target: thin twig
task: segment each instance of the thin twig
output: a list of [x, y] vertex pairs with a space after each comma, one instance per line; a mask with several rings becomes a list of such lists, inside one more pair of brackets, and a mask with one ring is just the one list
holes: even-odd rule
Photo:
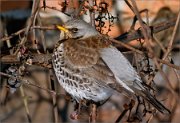
[[25, 95], [23, 86], [24, 85], [20, 86], [20, 91], [23, 101], [26, 113], [28, 121], [30, 123], [32, 122], [29, 109], [28, 102], [28, 97]]
[[172, 64], [171, 63], [161, 59], [157, 59], [157, 61], [168, 66], [178, 70], [180, 70], [180, 66], [179, 66]]
[[165, 54], [166, 50], [162, 43], [158, 40], [156, 36], [154, 35], [153, 37], [155, 41], [160, 47]]
[[[39, 42], [36, 37], [38, 37], [36, 35], [36, 31], [35, 33], [36, 30], [32, 30], [32, 37], [33, 41], [32, 41], [35, 46], [35, 48], [38, 54], [40, 54], [40, 51], [38, 49], [38, 42]], [[38, 8], [35, 14], [33, 21], [32, 26], [35, 26], [37, 19], [37, 17], [39, 14], [40, 9]], [[40, 23], [39, 25], [41, 26]], [[40, 29], [40, 31], [41, 31], [41, 30]]]
[[[154, 38], [156, 42], [160, 47], [162, 49], [163, 53], [166, 53], [167, 52], [165, 48], [162, 44], [156, 37], [154, 34]], [[172, 69], [174, 72], [177, 78], [177, 82], [178, 80], [177, 84], [180, 83], [180, 76], [177, 71], [177, 70], [172, 67]], [[171, 60], [171, 58], [169, 56], [168, 59], [169, 63]], [[162, 61], [161, 64], [163, 64]], [[151, 79], [153, 79], [152, 77]], [[164, 59], [164, 61], [165, 61], [165, 60]]]
[[[1, 38], [0, 42], [8, 40], [14, 37], [15, 36], [16, 36], [26, 31], [24, 30], [27, 28], [24, 28], [8, 36]], [[31, 30], [35, 29], [46, 30], [55, 30], [58, 29], [54, 26], [43, 26], [45, 27], [39, 26], [34, 26], [30, 28]]]
[[128, 0], [124, 0], [128, 6], [131, 10], [131, 11], [135, 11], [134, 10], [132, 6], [129, 2]]
[[[33, 64], [45, 64], [49, 66], [50, 68], [51, 64], [50, 66], [51, 58], [52, 54], [39, 54], [35, 53], [37, 54], [31, 54], [31, 59]], [[7, 64], [16, 63], [14, 64], [20, 63], [20, 60], [16, 58], [18, 57], [15, 55], [7, 55], [2, 57], [1, 56], [0, 62]]]
[[133, 100], [131, 100], [129, 104], [124, 104], [123, 108], [124, 106], [124, 108], [123, 112], [121, 114], [117, 119], [115, 122], [116, 123], [120, 122], [125, 115], [126, 115], [127, 111], [129, 111], [129, 115], [128, 120], [130, 117], [130, 115], [131, 111], [135, 104], [135, 101]]
[[152, 113], [146, 123], [150, 123], [154, 116]]
[[[45, 35], [43, 30], [40, 30], [40, 36], [43, 47], [44, 53], [46, 53], [46, 51], [47, 47], [45, 41], [46, 43]], [[39, 13], [37, 18], [38, 22], [38, 25], [39, 23], [40, 27], [42, 26], [41, 17], [40, 18]]]
[[[141, 38], [142, 38], [144, 37], [142, 33], [142, 29], [141, 28], [135, 31], [129, 32], [124, 33], [119, 36], [114, 39], [124, 42], [127, 42]], [[176, 20], [176, 18], [169, 20], [159, 24], [154, 25], [149, 27], [151, 31], [153, 34], [156, 33], [157, 33], [164, 30], [169, 28], [175, 26]]]
[[8, 36], [6, 36], [0, 39], [0, 42], [8, 40], [14, 37], [15, 36], [16, 36], [24, 32], [25, 32], [25, 28], [23, 29], [22, 29]]
[[[53, 106], [54, 120], [55, 123], [59, 123], [59, 117], [58, 110], [57, 97], [56, 95], [52, 95]], [[50, 75], [52, 72], [51, 70], [49, 74], [48, 72], [48, 79], [51, 86], [51, 90], [55, 92], [56, 92], [56, 83], [51, 79]]]
[[167, 50], [162, 59], [165, 60], [170, 52], [171, 52], [172, 47], [174, 39], [175, 39], [175, 37], [178, 27], [178, 25], [180, 21], [180, 10], [179, 12], [175, 26], [174, 30], [173, 31], [172, 37], [168, 45]]
[[89, 5], [90, 9], [89, 8], [90, 16], [90, 22], [93, 27], [95, 27], [95, 12], [93, 11], [94, 1], [95, 0], [89, 0], [89, 3], [90, 7]]
[[81, 12], [83, 8], [86, 1], [87, 0], [83, 0], [81, 4], [80, 5], [79, 9], [76, 11], [75, 16], [76, 18], [80, 17]]
[[57, 7], [53, 7], [47, 6], [45, 8], [51, 9], [61, 12], [61, 10], [56, 8]]
[[116, 123], [122, 122], [121, 121], [122, 119], [126, 114], [129, 109], [124, 109], [120, 116], [119, 116], [115, 122]]
[[36, 13], [39, 7], [40, 0], [34, 0], [33, 3], [32, 11], [31, 16], [25, 31], [24, 38], [21, 40], [20, 45], [22, 45], [26, 42], [27, 38], [29, 32], [34, 19]]

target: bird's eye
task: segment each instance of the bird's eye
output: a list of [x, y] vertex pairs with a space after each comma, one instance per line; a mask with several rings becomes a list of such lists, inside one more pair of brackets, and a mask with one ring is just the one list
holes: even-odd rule
[[78, 28], [73, 28], [70, 30], [74, 33], [76, 33], [78, 30]]

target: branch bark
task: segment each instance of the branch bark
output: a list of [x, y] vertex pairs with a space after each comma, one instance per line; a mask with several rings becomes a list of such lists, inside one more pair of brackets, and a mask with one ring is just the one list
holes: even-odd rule
[[[123, 34], [122, 34], [119, 36], [115, 38], [115, 39], [126, 43], [131, 41], [134, 40], [141, 38], [145, 38], [144, 37], [142, 33], [142, 28], [139, 29], [132, 32], [127, 32]], [[153, 33], [157, 33], [161, 31], [162, 31], [171, 27], [174, 27], [176, 22], [176, 18], [174, 18], [172, 19], [167, 21], [160, 24], [157, 24], [149, 27], [152, 33], [155, 34]]]

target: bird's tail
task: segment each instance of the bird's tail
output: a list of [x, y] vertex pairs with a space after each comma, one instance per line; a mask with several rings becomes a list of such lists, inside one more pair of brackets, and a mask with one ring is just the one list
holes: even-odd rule
[[143, 98], [151, 104], [159, 111], [164, 114], [170, 114], [171, 113], [169, 109], [168, 109], [162, 104], [153, 96], [147, 91], [146, 90], [143, 94]]

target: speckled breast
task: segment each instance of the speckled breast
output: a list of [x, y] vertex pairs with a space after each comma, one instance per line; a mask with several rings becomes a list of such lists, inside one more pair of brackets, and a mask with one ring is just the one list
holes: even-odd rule
[[103, 86], [96, 80], [92, 78], [90, 78], [83, 74], [80, 70], [72, 68], [72, 67], [67, 64], [64, 52], [64, 45], [62, 42], [60, 45], [55, 48], [52, 59], [53, 67], [58, 81], [65, 90], [75, 98], [78, 102], [83, 99], [92, 100], [96, 102], [98, 102], [106, 100], [112, 95], [112, 90], [108, 87]]

